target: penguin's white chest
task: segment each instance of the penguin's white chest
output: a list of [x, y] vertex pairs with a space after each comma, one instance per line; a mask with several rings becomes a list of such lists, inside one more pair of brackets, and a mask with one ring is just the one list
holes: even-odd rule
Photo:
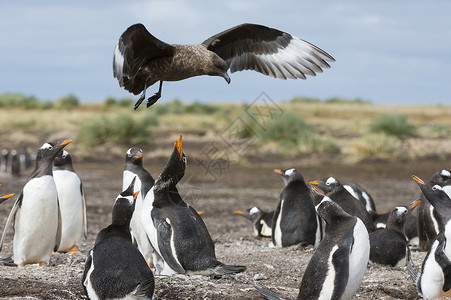
[[55, 170], [53, 173], [54, 179], [57, 189], [58, 195], [58, 199], [60, 206], [62, 221], [62, 233], [60, 247], [58, 250], [63, 251], [70, 249], [74, 245], [80, 246], [83, 235], [83, 215], [82, 196], [80, 186], [81, 188], [81, 182], [77, 174], [73, 172], [65, 170]]
[[52, 176], [46, 175], [41, 177], [32, 179], [24, 186], [22, 204], [16, 215], [15, 224], [15, 231], [13, 247], [14, 257], [15, 264], [29, 263], [48, 262], [51, 254], [56, 242], [56, 236], [58, 225], [58, 203], [56, 186]]
[[279, 213], [276, 220], [274, 231], [274, 240], [275, 244], [274, 246], [278, 247], [282, 247], [282, 234], [281, 225], [282, 215], [284, 207], [284, 201], [282, 198], [281, 203]]

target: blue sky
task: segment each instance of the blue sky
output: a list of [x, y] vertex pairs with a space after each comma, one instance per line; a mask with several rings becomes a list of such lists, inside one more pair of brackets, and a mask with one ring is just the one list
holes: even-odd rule
[[[177, 82], [166, 82], [163, 86], [163, 95], [159, 102], [177, 98], [183, 101], [224, 102], [250, 102], [262, 92], [266, 92], [273, 100], [282, 101], [298, 96], [314, 97], [325, 99], [332, 97], [359, 98], [382, 104], [451, 104], [451, 1], [433, 1], [283, 1], [239, 0], [217, 1], [177, 0], [141, 1], [30, 1], [2, 1], [0, 8], [0, 93], [11, 92], [32, 95], [40, 99], [54, 100], [63, 95], [74, 94], [83, 102], [102, 101], [107, 97], [137, 97], [120, 88], [112, 73], [113, 51], [119, 37], [129, 25], [141, 22], [158, 38], [169, 43], [199, 43], [208, 37], [225, 29], [245, 22], [262, 24], [282, 30], [315, 44], [335, 57], [336, 61], [328, 71], [306, 80], [279, 80], [248, 71], [232, 73], [230, 86], [220, 77], [199, 77]], [[159, 86], [155, 85], [148, 90], [150, 96]]]

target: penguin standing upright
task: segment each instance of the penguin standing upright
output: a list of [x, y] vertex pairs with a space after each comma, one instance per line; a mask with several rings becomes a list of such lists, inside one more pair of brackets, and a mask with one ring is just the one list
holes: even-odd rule
[[8, 172], [9, 166], [9, 153], [8, 149], [2, 149], [1, 158], [0, 171], [5, 173]]
[[58, 196], [55, 182], [52, 175], [52, 165], [55, 155], [73, 140], [66, 140], [62, 141], [44, 143], [37, 153], [36, 164], [35, 168], [29, 177], [21, 193], [15, 202], [8, 218], [0, 243], [0, 250], [2, 248], [7, 229], [12, 222], [14, 222], [14, 228], [13, 255], [14, 263], [19, 266], [23, 266], [27, 264], [37, 263], [41, 266], [46, 266], [48, 263], [53, 250], [58, 251], [61, 235], [61, 218], [58, 200]]
[[[427, 251], [429, 250], [436, 237], [439, 232], [440, 215], [437, 211], [429, 202], [424, 199], [425, 196], [422, 194], [423, 201], [422, 202], [418, 209], [418, 224], [419, 246], [420, 250]], [[438, 185], [444, 188], [444, 190], [451, 199], [451, 172], [447, 170], [441, 170], [433, 175], [429, 181], [430, 184], [434, 185]]]
[[13, 149], [11, 152], [11, 163], [10, 167], [11, 175], [14, 177], [20, 177], [21, 173], [21, 166], [20, 157], [17, 151], [18, 150]]
[[142, 214], [142, 221], [154, 251], [152, 255], [157, 275], [172, 275], [177, 273], [186, 274], [194, 274], [219, 276], [241, 272], [245, 270], [245, 266], [236, 266], [226, 265], [220, 262], [216, 258], [214, 244], [206, 227], [200, 215], [189, 205], [183, 200], [177, 190], [176, 185], [184, 175], [187, 161], [182, 149], [182, 136], [175, 144], [172, 154], [151, 190], [147, 194], [144, 200]]
[[276, 247], [284, 247], [297, 244], [312, 245], [316, 247], [321, 239], [321, 228], [318, 216], [315, 212], [315, 208], [310, 190], [306, 184], [302, 175], [297, 170], [293, 169], [281, 170], [277, 169], [273, 171], [281, 176], [286, 185], [281, 192], [277, 206], [273, 216], [272, 237], [272, 245]]
[[348, 213], [361, 219], [367, 228], [369, 233], [375, 230], [373, 222], [368, 212], [363, 204], [349, 193], [337, 179], [333, 177], [327, 177], [317, 180], [313, 181], [309, 181], [310, 184], [317, 186], [330, 198], [342, 207], [344, 211]]
[[434, 299], [440, 296], [441, 292], [448, 292], [451, 288], [451, 200], [443, 188], [439, 185], [430, 182], [426, 183], [415, 175], [413, 178], [417, 183], [425, 197], [440, 215], [439, 224], [439, 232], [432, 244], [423, 262], [420, 275], [412, 264], [408, 265], [409, 271], [417, 286], [418, 293], [425, 299]]
[[83, 237], [87, 238], [87, 225], [86, 202], [81, 180], [74, 170], [72, 163], [72, 159], [70, 155], [66, 150], [62, 150], [57, 155], [54, 161], [53, 176], [57, 189], [62, 221], [62, 232], [60, 246], [58, 252], [77, 253]]
[[154, 293], [154, 277], [152, 271], [148, 267], [145, 260], [139, 251], [132, 243], [129, 228], [130, 222], [134, 209], [136, 196], [139, 192], [134, 192], [134, 181], [133, 179], [128, 188], [118, 195], [114, 203], [112, 213], [112, 224], [101, 230], [97, 236], [94, 246], [89, 252], [85, 264], [84, 272], [82, 278], [82, 282], [86, 293], [90, 299], [153, 299]]
[[386, 226], [384, 229], [374, 231], [369, 234], [370, 244], [370, 262], [400, 267], [406, 265], [407, 257], [408, 240], [404, 233], [404, 227], [407, 214], [415, 208], [422, 200], [416, 200], [408, 206], [404, 206], [396, 207], [390, 214], [387, 221]]
[[132, 147], [126, 152], [125, 161], [125, 166], [123, 174], [123, 186], [122, 184], [123, 191], [129, 184], [132, 178], [136, 178], [134, 188], [134, 192], [139, 191], [140, 192], [137, 196], [135, 203], [135, 209], [130, 223], [130, 227], [133, 243], [136, 244], [138, 248], [147, 261], [151, 262], [151, 251], [153, 250], [141, 221], [141, 214], [144, 198], [152, 187], [154, 183], [154, 179], [147, 170], [143, 167], [143, 153], [140, 148]]
[[[322, 197], [314, 197], [316, 211], [319, 215], [327, 224], [325, 236], [314, 253], [305, 270], [300, 287], [297, 299], [301, 300], [306, 299], [339, 299], [343, 300], [350, 299], [359, 287], [365, 273], [369, 257], [370, 248], [368, 232], [364, 224], [360, 219], [345, 212], [336, 202], [332, 201], [329, 197], [322, 195]], [[280, 299], [288, 299], [273, 292], [262, 285], [257, 285], [256, 288], [265, 298], [273, 300]]]
[[271, 237], [272, 233], [272, 227], [274, 211], [268, 212], [264, 211], [258, 207], [254, 207], [250, 208], [245, 211], [234, 211], [234, 213], [240, 215], [253, 222], [253, 231], [255, 236], [260, 237]]

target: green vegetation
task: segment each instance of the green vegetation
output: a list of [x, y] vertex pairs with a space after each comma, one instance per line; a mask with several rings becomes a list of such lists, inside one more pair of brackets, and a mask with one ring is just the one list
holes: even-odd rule
[[383, 133], [390, 136], [396, 137], [401, 140], [403, 140], [414, 135], [415, 129], [413, 125], [409, 123], [405, 115], [391, 114], [381, 114], [372, 120], [369, 126], [370, 132], [375, 133]]
[[54, 108], [60, 110], [69, 110], [74, 108], [75, 107], [79, 106], [79, 100], [73, 95], [65, 95], [67, 96], [63, 96], [57, 99], [53, 105]]
[[26, 96], [21, 94], [7, 93], [3, 93], [5, 94], [0, 94], [0, 107], [15, 107], [29, 109], [34, 109], [39, 108], [41, 107], [41, 103], [39, 100], [32, 96]]
[[88, 122], [81, 124], [77, 132], [77, 141], [91, 147], [108, 143], [113, 144], [151, 144], [152, 138], [152, 132], [149, 127], [155, 127], [158, 123], [156, 115], [152, 113], [145, 114], [139, 118], [130, 114], [121, 113], [112, 117], [102, 115]]

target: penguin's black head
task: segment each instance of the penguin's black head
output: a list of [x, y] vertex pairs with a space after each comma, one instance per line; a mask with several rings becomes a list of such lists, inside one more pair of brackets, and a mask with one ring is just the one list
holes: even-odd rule
[[67, 165], [72, 165], [72, 160], [70, 154], [65, 150], [60, 150], [62, 151], [58, 152], [54, 160], [54, 166], [57, 167], [61, 167]]
[[309, 184], [314, 185], [321, 189], [326, 195], [328, 195], [342, 188], [343, 187], [341, 183], [336, 179], [333, 177], [327, 177], [318, 180], [310, 181], [309, 180]]
[[136, 176], [130, 184], [129, 187], [118, 195], [113, 205], [112, 218], [113, 222], [112, 223], [116, 225], [127, 225], [129, 224], [134, 211], [135, 205], [135, 200], [139, 192], [140, 191], [134, 192], [134, 187]]
[[125, 157], [126, 164], [130, 163], [136, 165], [142, 166], [143, 162], [143, 152], [140, 148], [134, 147], [133, 147], [129, 149], [128, 150]]
[[44, 143], [38, 151], [37, 153], [36, 162], [38, 163], [41, 161], [53, 161], [57, 154], [68, 144], [72, 142], [72, 139], [67, 139], [69, 140], [66, 140], [51, 142]]
[[250, 208], [245, 211], [234, 211], [235, 214], [241, 215], [247, 219], [254, 222], [255, 221], [261, 219], [263, 212], [260, 208], [256, 207], [251, 207], [253, 208]]
[[331, 224], [333, 219], [338, 216], [349, 216], [341, 207], [330, 198], [323, 193], [314, 186], [310, 186], [311, 191], [313, 195], [313, 199], [315, 207], [317, 213], [327, 224]]
[[429, 182], [433, 184], [436, 184], [442, 186], [451, 185], [451, 172], [447, 170], [444, 169], [433, 175]]
[[399, 206], [394, 209], [390, 214], [387, 220], [386, 224], [386, 228], [392, 229], [396, 228], [395, 227], [399, 229], [399, 231], [403, 232], [404, 228], [404, 224], [407, 216], [413, 209], [421, 203], [421, 199], [417, 199], [411, 203], [407, 206]]
[[173, 151], [166, 164], [162, 172], [159, 176], [155, 182], [155, 185], [159, 188], [168, 187], [172, 185], [176, 185], [180, 181], [184, 175], [187, 164], [187, 160], [182, 150], [182, 136], [180, 136], [178, 141], [175, 142]]
[[290, 169], [283, 170], [277, 169], [276, 170], [275, 168], [274, 173], [280, 174], [286, 186], [289, 182], [291, 182], [297, 180], [304, 181], [304, 179], [302, 175], [296, 169], [292, 168]]
[[422, 192], [426, 198], [436, 210], [440, 215], [445, 214], [450, 212], [451, 208], [451, 200], [444, 190], [440, 185], [429, 182], [430, 183], [426, 183], [417, 176], [412, 176], [415, 181], [416, 181]]

